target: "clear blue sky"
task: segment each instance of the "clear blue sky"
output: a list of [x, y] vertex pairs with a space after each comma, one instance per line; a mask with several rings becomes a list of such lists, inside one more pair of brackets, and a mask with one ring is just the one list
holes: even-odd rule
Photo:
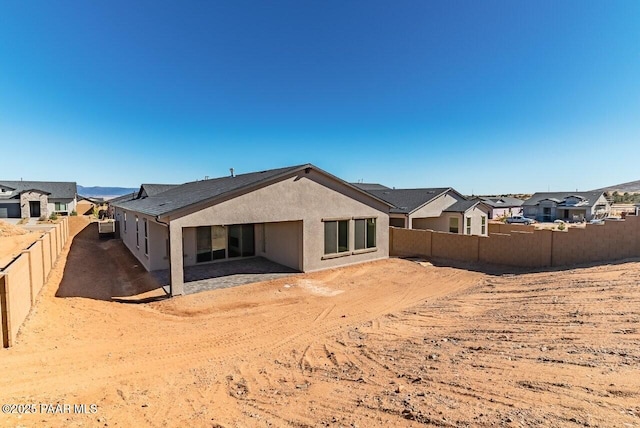
[[452, 186], [466, 194], [587, 189], [640, 179], [640, 1], [336, 1], [54, 1], [0, 1], [0, 179], [72, 180], [84, 185], [137, 186], [142, 182], [176, 183], [227, 174], [230, 166], [239, 173], [310, 162], [348, 181], [380, 182], [395, 187]]

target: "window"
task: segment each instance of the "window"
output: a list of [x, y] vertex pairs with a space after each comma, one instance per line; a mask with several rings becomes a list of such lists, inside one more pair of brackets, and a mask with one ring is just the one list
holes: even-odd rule
[[450, 218], [449, 231], [451, 233], [459, 233], [459, 227], [458, 220], [460, 220], [456, 217], [452, 217]]
[[127, 231], [127, 215], [126, 210], [123, 214], [124, 224], [124, 229], [123, 227], [125, 234]]
[[468, 217], [466, 219], [466, 233], [467, 235], [471, 235], [471, 219], [472, 218]]
[[67, 209], [67, 203], [55, 202], [55, 211], [66, 211]]
[[485, 235], [486, 233], [486, 218], [487, 217], [483, 216], [481, 218], [481, 235]]
[[136, 245], [138, 249], [139, 247], [139, 221], [138, 216], [135, 216], [136, 234]]
[[144, 239], [145, 251], [145, 255], [148, 255], [148, 223], [146, 218], [144, 218]]
[[340, 220], [338, 221], [325, 221], [324, 224], [324, 254], [332, 254], [341, 253], [349, 251], [349, 244], [348, 240], [349, 232], [349, 220]]
[[355, 219], [355, 236], [354, 249], [357, 250], [372, 248], [375, 248], [376, 244], [376, 218], [370, 218], [368, 219]]

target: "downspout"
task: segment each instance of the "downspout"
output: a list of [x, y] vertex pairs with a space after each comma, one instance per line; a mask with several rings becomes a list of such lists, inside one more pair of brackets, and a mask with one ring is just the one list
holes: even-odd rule
[[173, 285], [171, 279], [171, 272], [172, 268], [171, 257], [171, 234], [169, 224], [160, 220], [158, 214], [156, 217], [156, 221], [161, 224], [164, 224], [167, 228], [169, 246], [168, 251], [169, 249], [169, 253], [167, 255], [169, 259], [169, 295], [173, 297]]

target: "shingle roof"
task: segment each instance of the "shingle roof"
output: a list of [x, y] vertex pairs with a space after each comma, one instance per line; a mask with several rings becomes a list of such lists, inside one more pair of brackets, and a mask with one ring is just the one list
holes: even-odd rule
[[389, 189], [389, 187], [376, 183], [349, 183], [351, 184], [356, 187], [357, 187], [362, 190], [368, 191], [373, 190], [384, 190]]
[[139, 192], [137, 197], [141, 197], [141, 192], [144, 191], [147, 197], [156, 195], [160, 193], [164, 192], [180, 185], [173, 184], [152, 184], [146, 183], [148, 184], [142, 184]]
[[299, 165], [290, 167], [250, 173], [185, 183], [150, 197], [126, 201], [115, 201], [112, 205], [150, 215], [163, 215], [185, 207], [217, 197], [270, 179], [302, 168], [308, 165]]
[[391, 204], [395, 207], [390, 210], [391, 213], [398, 213], [407, 214], [412, 212], [452, 188], [423, 188], [421, 189], [396, 189], [374, 190], [368, 190], [369, 193]]
[[134, 192], [132, 193], [127, 193], [127, 194], [112, 198], [107, 201], [109, 204], [113, 204], [119, 202], [129, 201], [134, 200], [137, 194]]
[[584, 199], [584, 205], [589, 206], [594, 205], [597, 200], [602, 196], [603, 192], [543, 192], [539, 193], [536, 193], [530, 198], [523, 202], [523, 206], [533, 206], [538, 205], [539, 202], [545, 199], [553, 200], [559, 202], [563, 201], [566, 198], [572, 196], [577, 196]]
[[477, 198], [487, 205], [494, 208], [509, 207], [518, 207], [522, 205], [524, 201], [520, 199], [512, 197], [494, 197], [490, 198], [484, 197]]
[[483, 202], [476, 200], [462, 200], [455, 203], [442, 211], [445, 212], [454, 212], [463, 213], [478, 204]]
[[56, 198], [63, 199], [72, 199], [76, 197], [77, 191], [77, 187], [75, 182], [56, 182], [34, 181], [12, 181], [0, 180], [0, 185], [14, 189], [18, 194], [26, 190], [31, 190], [36, 189], [50, 194], [49, 198], [56, 199]]

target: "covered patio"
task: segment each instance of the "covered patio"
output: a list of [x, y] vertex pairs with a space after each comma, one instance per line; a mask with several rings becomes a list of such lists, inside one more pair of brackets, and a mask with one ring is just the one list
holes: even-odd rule
[[[184, 294], [192, 294], [200, 292], [225, 288], [289, 276], [300, 272], [296, 270], [261, 257], [250, 257], [235, 260], [231, 260], [184, 267]], [[151, 272], [156, 279], [169, 295], [170, 292], [170, 273], [169, 269]]]

